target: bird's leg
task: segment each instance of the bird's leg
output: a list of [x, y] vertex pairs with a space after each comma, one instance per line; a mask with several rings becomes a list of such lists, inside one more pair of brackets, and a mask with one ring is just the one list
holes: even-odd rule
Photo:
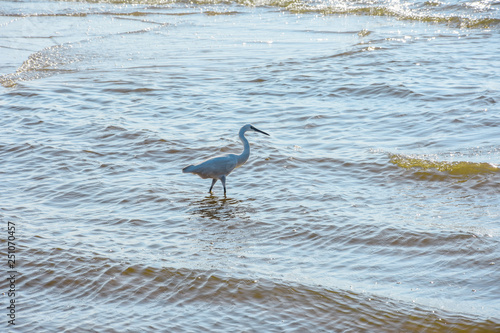
[[224, 191], [224, 196], [226, 196], [226, 177], [224, 176], [223, 175], [220, 179], [223, 185]]
[[209, 188], [209, 193], [213, 193], [212, 192], [213, 187], [217, 180], [218, 179], [212, 179], [212, 183], [210, 189]]

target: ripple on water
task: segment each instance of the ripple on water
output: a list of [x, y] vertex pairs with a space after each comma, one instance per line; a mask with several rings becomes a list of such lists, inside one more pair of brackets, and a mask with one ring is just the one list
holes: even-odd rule
[[[457, 329], [461, 330], [494, 329], [495, 323], [447, 313], [443, 311], [431, 311], [422, 309], [415, 305], [350, 291], [324, 289], [320, 287], [293, 282], [247, 277], [243, 274], [235, 276], [220, 271], [192, 270], [181, 268], [148, 266], [141, 263], [117, 262], [110, 258], [85, 252], [69, 252], [61, 247], [48, 250], [26, 250], [34, 260], [27, 261], [26, 271], [20, 287], [36, 290], [41, 285], [44, 290], [35, 293], [49, 294], [61, 299], [55, 306], [61, 311], [55, 312], [38, 302], [29, 302], [24, 305], [25, 313], [44, 320], [40, 328], [79, 327], [83, 330], [105, 330], [112, 321], [114, 329], [142, 327], [140, 322], [126, 320], [117, 324], [115, 318], [121, 308], [126, 308], [134, 315], [141, 311], [153, 327], [161, 316], [170, 316], [168, 328], [186, 331], [201, 329], [214, 329], [224, 322], [224, 328], [233, 325], [235, 329], [264, 329], [271, 331], [296, 329], [303, 330], [371, 329], [383, 327], [387, 330], [428, 330]], [[68, 311], [82, 311], [93, 316], [68, 316]], [[231, 318], [243, 318], [254, 318], [248, 322], [238, 322]], [[182, 312], [174, 311], [174, 316], [169, 315], [171, 309], [182, 307]], [[362, 316], [355, 320], [344, 320], [356, 315]], [[47, 310], [51, 313], [51, 317], [46, 317]], [[214, 310], [218, 312], [218, 316], [213, 315]]]

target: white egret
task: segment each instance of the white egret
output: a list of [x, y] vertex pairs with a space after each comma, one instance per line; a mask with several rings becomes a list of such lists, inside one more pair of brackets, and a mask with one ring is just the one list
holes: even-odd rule
[[194, 165], [190, 165], [182, 169], [183, 173], [192, 173], [197, 175], [204, 179], [210, 178], [213, 180], [208, 193], [212, 193], [212, 189], [217, 180], [220, 180], [224, 189], [224, 195], [226, 195], [226, 177], [236, 168], [240, 167], [248, 160], [250, 153], [250, 146], [248, 141], [243, 134], [248, 131], [253, 131], [262, 133], [269, 136], [269, 134], [256, 128], [250, 124], [247, 124], [240, 129], [239, 133], [239, 137], [243, 144], [244, 148], [243, 152], [239, 155], [233, 154], [229, 154], [209, 159], [201, 163]]

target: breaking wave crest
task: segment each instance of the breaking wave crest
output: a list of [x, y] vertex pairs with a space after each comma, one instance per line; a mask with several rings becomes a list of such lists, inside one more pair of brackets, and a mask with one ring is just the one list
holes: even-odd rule
[[500, 166], [492, 163], [482, 162], [456, 161], [441, 161], [428, 158], [401, 154], [390, 154], [390, 162], [404, 169], [416, 169], [424, 171], [434, 170], [452, 175], [457, 175], [464, 176], [480, 174], [495, 173], [500, 172]]
[[75, 69], [68, 66], [81, 60], [76, 53], [69, 53], [69, 51], [73, 46], [69, 44], [67, 45], [59, 45], [51, 46], [30, 55], [14, 73], [12, 73], [0, 76], [0, 84], [6, 87], [11, 87], [16, 86], [17, 82], [35, 80], [59, 74], [75, 72]]
[[[278, 7], [293, 13], [316, 13], [326, 15], [358, 15], [394, 17], [398, 19], [437, 23], [460, 28], [479, 28], [488, 29], [500, 26], [500, 16], [498, 10], [498, 3], [486, 0], [474, 1], [455, 1], [421, 0], [408, 1], [396, 0], [132, 0], [88, 0], [87, 3], [136, 5], [152, 6], [157, 9], [164, 6], [167, 8], [176, 3], [200, 6], [227, 5], [235, 4], [248, 7], [260, 7], [264, 6]], [[103, 14], [110, 14], [93, 10], [86, 12], [83, 8], [83, 12], [77, 11], [65, 12], [61, 15], [80, 16]], [[148, 15], [148, 8], [140, 9], [132, 6], [133, 15], [138, 16]], [[221, 12], [212, 8], [206, 10], [207, 15], [216, 15], [220, 13], [237, 13], [232, 11], [228, 12], [221, 7]], [[48, 14], [32, 13], [15, 13], [10, 16], [51, 15], [60, 15], [52, 13]], [[116, 15], [130, 15], [125, 7], [125, 13], [116, 13]]]

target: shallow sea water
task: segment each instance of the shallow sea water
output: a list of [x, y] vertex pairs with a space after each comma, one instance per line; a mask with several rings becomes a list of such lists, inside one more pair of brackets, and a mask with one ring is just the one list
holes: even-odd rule
[[[16, 226], [16, 326], [8, 325], [9, 282], [2, 277], [1, 325], [13, 332], [135, 332], [139, 331], [184, 332], [495, 332], [500, 331], [500, 119], [499, 2], [490, 1], [290, 1], [256, 2], [88, 1], [1, 1], [0, 6], [0, 206], [2, 274], [7, 277], [8, 222]], [[226, 198], [219, 181], [208, 195], [209, 181], [181, 172], [183, 167], [220, 154], [241, 152], [238, 129], [248, 122], [271, 134], [246, 133], [252, 147], [249, 162], [228, 176]]]

